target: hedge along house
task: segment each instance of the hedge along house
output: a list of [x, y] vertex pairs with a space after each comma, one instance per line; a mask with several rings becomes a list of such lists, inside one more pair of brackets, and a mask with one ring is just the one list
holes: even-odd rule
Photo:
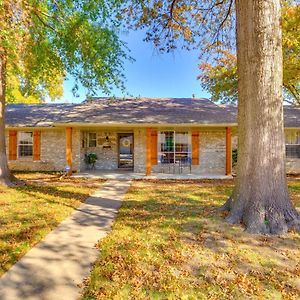
[[[90, 153], [95, 153], [98, 158], [94, 166], [95, 170], [109, 170], [124, 169], [148, 175], [152, 173], [177, 173], [201, 175], [231, 175], [232, 169], [232, 149], [237, 149], [237, 131], [236, 108], [217, 105], [207, 99], [168, 98], [164, 99], [121, 99], [95, 98], [79, 104], [6, 105], [6, 125], [7, 152], [9, 160], [9, 167], [14, 170], [47, 171], [63, 171], [68, 165], [74, 173], [92, 168], [86, 163], [85, 156]], [[287, 159], [287, 170], [291, 173], [300, 173], [300, 108], [286, 107], [284, 112], [285, 118], [285, 123]]]

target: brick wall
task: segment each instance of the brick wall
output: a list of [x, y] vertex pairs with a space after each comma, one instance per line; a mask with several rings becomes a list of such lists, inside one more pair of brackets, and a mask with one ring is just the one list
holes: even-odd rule
[[199, 174], [204, 174], [225, 175], [226, 153], [226, 134], [225, 130], [212, 131], [214, 130], [200, 130], [200, 137], [199, 141], [200, 153], [200, 162], [199, 166], [192, 165], [192, 173]]
[[[114, 170], [118, 168], [118, 151], [117, 132], [115, 131], [107, 130], [103, 131], [103, 130], [96, 129], [95, 131], [97, 135], [97, 147], [89, 147], [81, 148], [80, 152], [81, 154], [80, 167], [81, 171], [88, 170], [89, 167], [86, 164], [84, 160], [86, 154], [91, 152], [96, 153], [98, 159], [95, 165], [95, 169], [100, 170]], [[111, 148], [106, 148], [101, 145], [105, 140], [106, 136], [110, 137], [109, 138]], [[80, 139], [82, 140], [84, 132], [82, 130]]]
[[73, 160], [73, 166], [71, 167], [74, 169], [72, 170], [77, 172], [80, 171], [81, 161], [81, 132], [79, 129], [73, 128], [72, 133], [72, 142]]
[[[64, 128], [62, 129], [52, 128], [54, 129], [41, 130], [41, 157], [40, 161], [33, 161], [32, 158], [23, 158], [13, 161], [9, 161], [9, 166], [12, 170], [43, 171], [62, 171], [66, 165], [66, 133]], [[192, 173], [197, 174], [216, 174], [225, 175], [225, 157], [226, 153], [225, 134], [225, 129], [221, 130], [200, 129], [200, 162], [199, 166], [192, 166]], [[87, 169], [84, 159], [84, 154], [88, 152], [94, 152], [98, 155], [98, 160], [96, 164], [96, 169], [110, 170], [114, 170], [118, 168], [118, 156], [117, 131], [110, 130], [97, 130], [97, 137], [103, 141], [108, 133], [111, 144], [111, 149], [105, 149], [101, 147], [89, 148], [82, 148], [82, 131], [73, 128], [72, 136], [73, 156], [73, 171], [83, 171]], [[146, 132], [144, 128], [134, 129], [134, 171], [140, 173], [145, 173], [146, 155]], [[296, 158], [287, 158], [286, 163], [288, 173], [300, 173], [300, 159]], [[166, 166], [163, 171], [161, 166], [152, 166], [152, 172], [174, 172]], [[235, 132], [233, 132], [232, 145], [232, 149], [237, 148], [237, 137]], [[6, 142], [8, 146], [8, 129], [6, 132]], [[188, 168], [183, 173], [189, 173]], [[175, 170], [176, 174], [179, 171]]]
[[134, 130], [134, 171], [138, 173], [145, 173], [146, 171], [146, 130], [144, 129], [138, 129]]
[[[33, 161], [32, 157], [24, 158], [17, 158], [17, 160], [9, 161], [9, 165], [10, 169], [14, 170], [35, 171], [63, 171], [66, 164], [66, 134], [65, 129], [49, 129], [45, 130], [41, 130], [41, 159], [38, 161]], [[73, 147], [73, 171], [79, 171], [80, 163], [80, 140], [79, 138], [80, 134], [80, 130], [73, 129], [72, 145]], [[6, 132], [6, 137], [7, 153], [8, 155], [8, 129]]]

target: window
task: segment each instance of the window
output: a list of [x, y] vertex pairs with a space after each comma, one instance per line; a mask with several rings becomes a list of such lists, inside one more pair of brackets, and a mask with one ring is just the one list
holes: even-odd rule
[[300, 132], [291, 131], [286, 133], [286, 157], [289, 158], [300, 158]]
[[88, 135], [88, 147], [96, 147], [97, 145], [97, 134], [94, 132], [89, 132]]
[[96, 147], [97, 145], [97, 133], [95, 132], [84, 132], [83, 135], [82, 146], [83, 148], [88, 147]]
[[31, 132], [19, 132], [18, 135], [18, 157], [32, 157], [33, 153], [33, 133]]
[[179, 163], [189, 162], [191, 159], [191, 138], [189, 132], [165, 131], [161, 131], [159, 135], [158, 145], [159, 159], [161, 163], [172, 163], [181, 162]]

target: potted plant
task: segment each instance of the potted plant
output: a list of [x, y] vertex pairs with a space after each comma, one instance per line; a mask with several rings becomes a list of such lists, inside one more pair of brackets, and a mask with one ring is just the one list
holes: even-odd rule
[[85, 156], [85, 162], [87, 165], [89, 169], [95, 169], [95, 164], [98, 158], [96, 153], [92, 153], [92, 152], [90, 153], [86, 153]]

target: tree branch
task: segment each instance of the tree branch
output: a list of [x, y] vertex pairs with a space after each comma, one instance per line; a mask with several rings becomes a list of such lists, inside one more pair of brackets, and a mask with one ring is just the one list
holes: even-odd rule
[[218, 31], [221, 30], [221, 29], [227, 20], [231, 12], [232, 7], [233, 3], [233, 0], [230, 0], [230, 3], [224, 19], [222, 21], [218, 29]]
[[177, 0], [173, 0], [170, 7], [170, 17], [171, 21], [173, 18], [173, 14], [174, 10]]
[[56, 33], [59, 34], [57, 30], [52, 26], [48, 23], [43, 20], [36, 11], [33, 11], [33, 13], [44, 26], [50, 29]]
[[[215, 35], [213, 39], [212, 45], [215, 45], [213, 44], [217, 43], [219, 34], [222, 28], [229, 17], [230, 15], [234, 0], [230, 0], [229, 6], [226, 12], [226, 14], [215, 33]], [[220, 1], [218, 5], [222, 4], [225, 1]]]
[[[283, 85], [291, 94], [297, 103], [299, 106], [300, 104], [300, 93], [294, 85], [288, 84], [283, 84]], [[290, 101], [286, 100], [284, 101], [288, 102], [292, 104], [295, 104], [295, 102]]]

